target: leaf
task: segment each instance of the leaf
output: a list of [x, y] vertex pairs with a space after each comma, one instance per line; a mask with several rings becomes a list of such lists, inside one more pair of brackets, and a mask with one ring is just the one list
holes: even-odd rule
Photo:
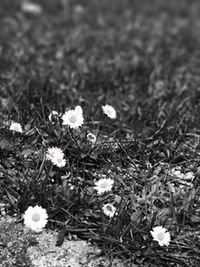
[[122, 198], [121, 196], [117, 195], [116, 194], [114, 201], [115, 199], [115, 203], [116, 202], [119, 204], [121, 202]]
[[93, 194], [95, 190], [93, 186], [89, 186], [87, 189], [87, 191], [89, 194]]
[[25, 157], [23, 158], [26, 158], [32, 155], [35, 151], [33, 149], [27, 148], [29, 149], [25, 149], [22, 151], [22, 155]]
[[61, 246], [64, 242], [66, 231], [65, 227], [64, 229], [60, 231], [57, 237], [56, 246]]
[[89, 155], [86, 153], [81, 153], [80, 155], [83, 160], [85, 158]]
[[133, 212], [131, 216], [131, 221], [133, 221], [135, 223], [139, 223], [141, 219], [142, 212], [140, 211], [135, 211], [137, 212]]
[[97, 160], [98, 156], [98, 154], [94, 152], [89, 155], [91, 159]]
[[7, 140], [6, 139], [2, 139], [0, 142], [0, 149], [9, 151], [12, 150], [13, 146], [13, 144]]
[[170, 164], [179, 164], [187, 160], [186, 159], [184, 156], [180, 155], [176, 157], [171, 160], [170, 159]]
[[164, 219], [168, 218], [171, 212], [169, 208], [164, 208], [162, 209], [157, 212], [157, 219], [162, 220], [166, 220]]
[[15, 205], [17, 201], [15, 197], [11, 195], [7, 190], [6, 192], [8, 197], [13, 206], [15, 206]]
[[190, 220], [194, 223], [199, 223], [200, 221], [200, 217], [196, 215], [190, 215]]

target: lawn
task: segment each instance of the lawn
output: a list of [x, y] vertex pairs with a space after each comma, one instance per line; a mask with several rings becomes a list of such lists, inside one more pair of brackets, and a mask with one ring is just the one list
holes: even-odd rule
[[[196, 0], [109, 0], [89, 0], [85, 1], [69, 0], [49, 0], [33, 1], [41, 4], [41, 12], [35, 13], [22, 10], [22, 2], [15, 0], [0, 0], [0, 149], [0, 214], [16, 217], [19, 223], [24, 222], [24, 214], [30, 206], [39, 206], [46, 210], [48, 217], [46, 228], [59, 230], [57, 245], [61, 246], [64, 238], [78, 238], [91, 241], [98, 245], [107, 256], [122, 258], [128, 266], [162, 267], [169, 266], [180, 267], [184, 266], [197, 267], [200, 261], [200, 143], [200, 71], [200, 2]], [[64, 119], [63, 115], [73, 111], [79, 107], [78, 119], [84, 119], [80, 127], [73, 128]], [[161, 244], [151, 234], [162, 225], [169, 240]], [[49, 152], [52, 147], [57, 147], [63, 157], [59, 166], [49, 157]], [[96, 187], [101, 178], [110, 183], [110, 190], [99, 192]], [[116, 118], [107, 116], [101, 106], [110, 105], [116, 110]], [[22, 131], [11, 130], [13, 122], [21, 125]], [[57, 110], [57, 115], [48, 116]], [[93, 139], [87, 137], [92, 134]]]

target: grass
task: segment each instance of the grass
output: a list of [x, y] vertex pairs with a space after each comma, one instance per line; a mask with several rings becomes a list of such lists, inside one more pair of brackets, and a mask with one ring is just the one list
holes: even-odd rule
[[[199, 96], [199, 21], [200, 5], [198, 1], [164, 1], [159, 0], [147, 1], [130, 1], [126, 0], [104, 1], [91, 0], [87, 1], [39, 1], [44, 11], [38, 16], [22, 13], [18, 1], [3, 0], [0, 9], [0, 17], [2, 28], [0, 35], [0, 98], [1, 102], [0, 119], [0, 140], [1, 159], [0, 202], [6, 214], [16, 216], [20, 221], [25, 210], [32, 205], [39, 205], [47, 210], [49, 218], [47, 227], [60, 230], [58, 245], [62, 244], [62, 239], [70, 233], [76, 235], [82, 239], [95, 241], [109, 257], [122, 257], [126, 263], [138, 266], [197, 266], [200, 260], [199, 231], [200, 212], [199, 207], [200, 186], [199, 179]], [[85, 123], [81, 135], [76, 136], [59, 123], [53, 124], [47, 119], [52, 109], [62, 113], [68, 108], [72, 108], [80, 104], [84, 112]], [[65, 167], [59, 168], [45, 160], [46, 151], [49, 146], [57, 146], [63, 149], [67, 163]], [[161, 225], [170, 231], [172, 240], [168, 247], [160, 247], [152, 238], [149, 231], [157, 225]], [[95, 181], [104, 176], [114, 179], [113, 191], [99, 196], [93, 188]], [[119, 112], [116, 120], [109, 119], [102, 112], [101, 106], [106, 103], [111, 104]], [[111, 219], [102, 212], [102, 205], [110, 202], [116, 206], [118, 214]], [[90, 131], [98, 135], [97, 145], [91, 150], [85, 139], [85, 134]], [[10, 121], [20, 122], [24, 130], [22, 134], [11, 132], [9, 128]], [[183, 175], [178, 177], [173, 172], [177, 167]], [[191, 171], [195, 177], [191, 179], [185, 175]], [[75, 143], [74, 138], [80, 141]]]

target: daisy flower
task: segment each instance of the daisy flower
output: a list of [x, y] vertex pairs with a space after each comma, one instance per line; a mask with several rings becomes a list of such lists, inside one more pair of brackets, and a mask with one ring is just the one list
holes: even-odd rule
[[114, 181], [112, 179], [108, 178], [109, 179], [103, 178], [96, 182], [95, 183], [96, 186], [93, 188], [97, 190], [97, 192], [99, 195], [105, 192], [110, 191], [111, 191], [112, 187], [113, 187]]
[[27, 210], [25, 212], [23, 216], [24, 220], [24, 223], [26, 227], [30, 228], [34, 231], [36, 232], [40, 232], [42, 231], [42, 227], [43, 229], [47, 223], [48, 216], [46, 210], [41, 207], [37, 205], [35, 207], [29, 206]]
[[66, 160], [64, 159], [64, 155], [63, 151], [59, 148], [55, 147], [50, 147], [52, 148], [48, 148], [46, 156], [47, 158], [47, 160], [49, 160], [55, 165], [58, 167], [62, 167], [66, 165]]
[[22, 11], [28, 13], [34, 14], [35, 15], [39, 15], [42, 11], [42, 7], [39, 5], [35, 3], [27, 2], [23, 2], [22, 5]]
[[80, 106], [76, 106], [76, 107], [73, 111], [72, 109], [65, 112], [66, 113], [62, 116], [63, 124], [64, 125], [68, 125], [70, 127], [74, 129], [76, 129], [81, 126], [82, 126], [84, 121], [82, 108]]
[[90, 133], [88, 133], [87, 136], [87, 140], [93, 144], [97, 143], [96, 142], [96, 136], [94, 134]]
[[158, 242], [160, 246], [164, 246], [164, 245], [168, 246], [171, 239], [170, 237], [170, 233], [166, 229], [161, 226], [158, 226], [153, 228], [153, 231], [150, 231], [151, 234], [153, 238], [153, 240], [158, 241]]
[[12, 122], [10, 126], [10, 130], [17, 132], [22, 133], [22, 128], [20, 124], [18, 123]]
[[106, 204], [104, 205], [103, 205], [102, 209], [105, 215], [109, 216], [110, 218], [113, 217], [116, 211], [116, 207], [115, 207], [111, 204]]
[[50, 122], [51, 120], [51, 123], [53, 119], [57, 119], [58, 115], [59, 115], [57, 111], [53, 111], [49, 114], [48, 118]]
[[102, 107], [103, 111], [109, 118], [114, 119], [116, 118], [116, 111], [111, 105], [107, 105], [107, 104], [103, 106]]

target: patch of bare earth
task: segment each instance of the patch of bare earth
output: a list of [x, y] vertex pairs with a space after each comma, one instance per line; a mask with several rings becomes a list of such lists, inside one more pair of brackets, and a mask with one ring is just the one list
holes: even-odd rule
[[0, 251], [0, 255], [1, 267], [47, 267], [97, 267], [104, 266], [123, 267], [125, 266], [121, 260], [115, 258], [111, 263], [110, 259], [99, 255], [102, 253], [97, 247], [88, 242], [81, 240], [65, 240], [61, 246], [56, 246], [58, 232], [46, 229], [42, 232], [37, 234], [26, 228], [22, 224], [18, 224], [10, 218], [9, 219], [0, 220], [0, 238], [1, 242]]

